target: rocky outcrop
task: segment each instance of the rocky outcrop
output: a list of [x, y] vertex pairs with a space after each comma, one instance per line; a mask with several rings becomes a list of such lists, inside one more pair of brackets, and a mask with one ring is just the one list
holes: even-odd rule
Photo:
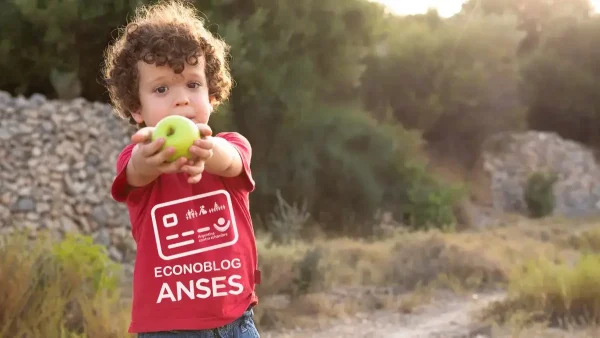
[[491, 180], [491, 189], [495, 210], [527, 214], [527, 208], [524, 198], [524, 189], [528, 176], [537, 171], [554, 174], [559, 178], [554, 187], [554, 192], [556, 203], [554, 214], [567, 217], [592, 216], [600, 214], [600, 169], [591, 150], [576, 142], [564, 139], [554, 133], [529, 131], [522, 133], [503, 133], [490, 138], [484, 146], [484, 169], [489, 173]]
[[59, 232], [79, 232], [93, 235], [97, 242], [106, 245], [112, 258], [118, 261], [132, 260], [136, 245], [131, 239], [127, 209], [110, 198], [110, 188], [115, 172], [115, 161], [119, 152], [129, 139], [132, 128], [112, 114], [110, 106], [78, 99], [70, 101], [50, 101], [39, 95], [35, 95], [28, 99], [12, 96], [0, 91], [0, 231], [8, 231], [12, 229], [25, 227], [33, 230], [46, 228]]

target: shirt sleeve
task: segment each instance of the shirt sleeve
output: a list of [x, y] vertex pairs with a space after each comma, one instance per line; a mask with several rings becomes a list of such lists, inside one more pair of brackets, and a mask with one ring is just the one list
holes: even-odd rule
[[216, 137], [220, 137], [226, 140], [236, 148], [241, 158], [243, 166], [243, 171], [239, 176], [230, 178], [224, 178], [234, 188], [248, 192], [252, 192], [255, 188], [255, 182], [252, 176], [250, 165], [251, 165], [252, 149], [248, 140], [240, 134], [236, 132], [224, 132], [216, 135]]
[[117, 174], [112, 184], [111, 190], [111, 194], [114, 200], [118, 202], [125, 202], [132, 187], [128, 184], [126, 175], [126, 171], [128, 163], [131, 157], [132, 151], [135, 145], [133, 144], [128, 144], [122, 151], [119, 155], [116, 162], [116, 170]]

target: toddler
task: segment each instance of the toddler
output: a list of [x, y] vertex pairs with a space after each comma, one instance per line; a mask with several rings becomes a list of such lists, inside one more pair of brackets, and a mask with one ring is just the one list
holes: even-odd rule
[[[133, 306], [129, 332], [146, 338], [161, 337], [260, 337], [253, 321], [253, 308], [258, 302], [254, 286], [260, 282], [260, 273], [257, 268], [257, 252], [249, 207], [249, 195], [255, 187], [250, 168], [252, 149], [246, 138], [236, 132], [224, 132], [213, 136], [208, 123], [212, 111], [229, 96], [232, 82], [226, 59], [228, 46], [206, 29], [193, 8], [182, 2], [171, 1], [140, 8], [105, 54], [104, 76], [111, 100], [119, 116], [137, 126], [137, 131], [118, 156], [116, 167], [117, 173], [111, 188], [112, 197], [127, 206], [137, 249], [133, 280]], [[164, 146], [165, 139], [151, 140], [151, 132], [160, 120], [171, 115], [183, 116], [196, 124], [203, 136], [188, 149], [192, 157], [168, 161], [174, 149]]]

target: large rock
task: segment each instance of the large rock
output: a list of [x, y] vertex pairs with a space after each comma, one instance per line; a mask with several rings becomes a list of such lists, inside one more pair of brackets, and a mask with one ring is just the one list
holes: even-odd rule
[[576, 142], [564, 139], [554, 133], [529, 131], [521, 133], [503, 133], [490, 138], [484, 146], [483, 160], [485, 169], [490, 175], [494, 207], [501, 211], [514, 212], [526, 214], [528, 210], [524, 200], [524, 189], [528, 176], [537, 171], [557, 174], [558, 180], [554, 186], [556, 202], [554, 214], [567, 217], [594, 216], [600, 214], [600, 169], [591, 150]]
[[131, 251], [136, 249], [130, 238], [128, 213], [124, 206], [115, 202], [110, 195], [110, 187], [115, 174], [115, 163], [118, 153], [128, 141], [133, 128], [114, 115], [109, 105], [89, 102], [82, 99], [67, 101], [51, 101], [40, 95], [35, 95], [28, 99], [21, 97], [12, 97], [4, 92], [0, 93], [0, 231], [8, 231], [13, 228], [25, 227], [32, 229], [48, 228], [59, 233], [76, 232], [93, 235], [99, 242], [108, 246], [112, 257], [118, 260], [131, 260], [133, 256]]

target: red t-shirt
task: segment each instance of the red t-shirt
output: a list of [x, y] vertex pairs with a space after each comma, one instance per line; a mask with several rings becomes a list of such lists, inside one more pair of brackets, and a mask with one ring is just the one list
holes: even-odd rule
[[234, 178], [221, 177], [204, 172], [201, 181], [196, 184], [189, 184], [185, 173], [164, 174], [148, 185], [140, 188], [130, 187], [127, 182], [126, 169], [134, 144], [127, 145], [117, 159], [117, 175], [110, 190], [115, 201], [126, 203], [132, 227], [132, 234], [138, 246], [133, 279], [133, 298], [132, 319], [128, 332], [133, 333], [172, 330], [197, 330], [215, 328], [229, 323], [240, 317], [247, 308], [258, 301], [255, 291], [255, 281], [257, 269], [257, 253], [251, 217], [249, 211], [249, 193], [254, 190], [255, 184], [251, 174], [250, 163], [252, 150], [248, 141], [238, 133], [228, 132], [215, 136], [226, 139], [239, 151], [244, 169], [242, 174]]

